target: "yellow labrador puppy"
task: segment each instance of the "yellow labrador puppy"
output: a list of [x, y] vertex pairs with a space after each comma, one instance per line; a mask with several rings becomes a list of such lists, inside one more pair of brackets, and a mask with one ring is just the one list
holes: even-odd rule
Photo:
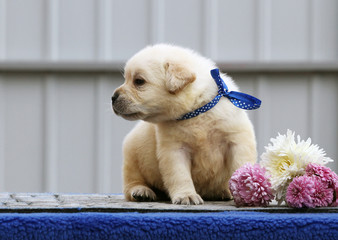
[[[124, 189], [125, 199], [132, 201], [152, 201], [158, 199], [157, 190], [166, 193], [174, 204], [202, 204], [203, 200], [219, 200], [232, 198], [228, 186], [228, 182], [233, 172], [246, 162], [254, 163], [256, 159], [256, 143], [253, 127], [245, 111], [233, 105], [227, 97], [222, 97], [215, 106], [195, 117], [182, 120], [182, 116], [200, 108], [214, 99], [218, 92], [218, 87], [209, 72], [217, 66], [210, 60], [205, 58], [190, 50], [175, 46], [162, 44], [147, 47], [134, 55], [126, 64], [124, 73], [125, 83], [116, 89], [112, 97], [113, 110], [118, 115], [128, 120], [142, 120], [126, 137], [123, 145], [124, 161], [123, 165]], [[220, 74], [230, 91], [238, 89], [232, 79], [225, 75]]]

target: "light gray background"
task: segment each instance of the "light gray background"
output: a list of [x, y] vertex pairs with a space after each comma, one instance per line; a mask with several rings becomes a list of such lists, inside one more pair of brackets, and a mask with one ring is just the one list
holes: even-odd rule
[[[263, 152], [271, 137], [275, 137], [279, 131], [284, 134], [289, 127], [303, 138], [311, 137], [315, 143], [324, 148], [330, 157], [337, 160], [338, 129], [337, 125], [338, 115], [338, 1], [331, 0], [161, 0], [0, 0], [0, 191], [19, 191], [28, 192], [49, 191], [72, 192], [121, 192], [121, 166], [122, 160], [121, 147], [123, 138], [135, 123], [126, 121], [113, 115], [110, 106], [110, 97], [114, 89], [122, 83], [123, 63], [138, 50], [149, 44], [160, 42], [168, 42], [192, 48], [219, 63], [238, 83], [243, 91], [259, 97], [263, 102], [261, 109], [249, 114], [256, 128], [259, 154]], [[74, 72], [59, 72], [76, 65]], [[312, 71], [311, 67], [317, 64], [322, 71]], [[329, 71], [324, 70], [328, 63], [334, 63]], [[297, 70], [298, 66], [303, 69], [299, 72], [286, 70], [292, 68]], [[107, 65], [111, 64], [110, 71], [106, 72]], [[331, 167], [338, 169], [337, 161]], [[56, 67], [61, 71], [48, 71]], [[257, 71], [247, 71], [257, 66]], [[93, 66], [89, 70], [85, 66]]]

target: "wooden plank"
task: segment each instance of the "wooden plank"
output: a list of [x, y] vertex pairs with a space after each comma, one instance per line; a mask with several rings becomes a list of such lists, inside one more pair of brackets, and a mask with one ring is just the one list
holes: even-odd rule
[[284, 205], [278, 207], [275, 201], [271, 206], [265, 208], [261, 207], [245, 207], [237, 208], [233, 201], [208, 201], [201, 205], [179, 205], [171, 204], [171, 202], [129, 202], [125, 201], [123, 195], [97, 194], [73, 194], [51, 193], [0, 193], [0, 212], [4, 213], [17, 212], [102, 212], [187, 212], [211, 212], [234, 211], [251, 211], [277, 213], [294, 213], [298, 212], [315, 213], [338, 213], [338, 207], [330, 207], [310, 209], [296, 209], [290, 208]]

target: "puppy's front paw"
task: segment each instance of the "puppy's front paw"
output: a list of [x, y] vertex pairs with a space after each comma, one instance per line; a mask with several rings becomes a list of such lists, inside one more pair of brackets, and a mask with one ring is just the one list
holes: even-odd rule
[[157, 199], [156, 195], [153, 190], [152, 191], [149, 187], [143, 186], [134, 186], [130, 191], [130, 200], [133, 201], [154, 201]]
[[196, 205], [203, 204], [203, 200], [197, 193], [193, 194], [177, 195], [172, 198], [172, 203], [174, 204], [191, 205]]

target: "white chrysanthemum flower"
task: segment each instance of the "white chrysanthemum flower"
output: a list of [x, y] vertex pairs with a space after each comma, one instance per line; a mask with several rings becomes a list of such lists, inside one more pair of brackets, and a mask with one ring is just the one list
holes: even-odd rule
[[324, 165], [334, 160], [324, 156], [326, 155], [323, 149], [320, 149], [318, 145], [311, 144], [311, 138], [309, 138], [305, 141], [300, 139], [298, 134], [296, 143], [295, 138], [295, 133], [290, 130], [288, 130], [286, 135], [279, 134], [276, 138], [271, 138], [272, 143], [265, 147], [266, 151], [261, 156], [261, 160], [260, 162], [261, 166], [265, 167], [271, 177], [271, 184], [276, 193], [276, 199], [280, 205], [285, 199], [287, 187], [294, 177], [304, 175], [306, 166], [310, 163], [314, 163]]

